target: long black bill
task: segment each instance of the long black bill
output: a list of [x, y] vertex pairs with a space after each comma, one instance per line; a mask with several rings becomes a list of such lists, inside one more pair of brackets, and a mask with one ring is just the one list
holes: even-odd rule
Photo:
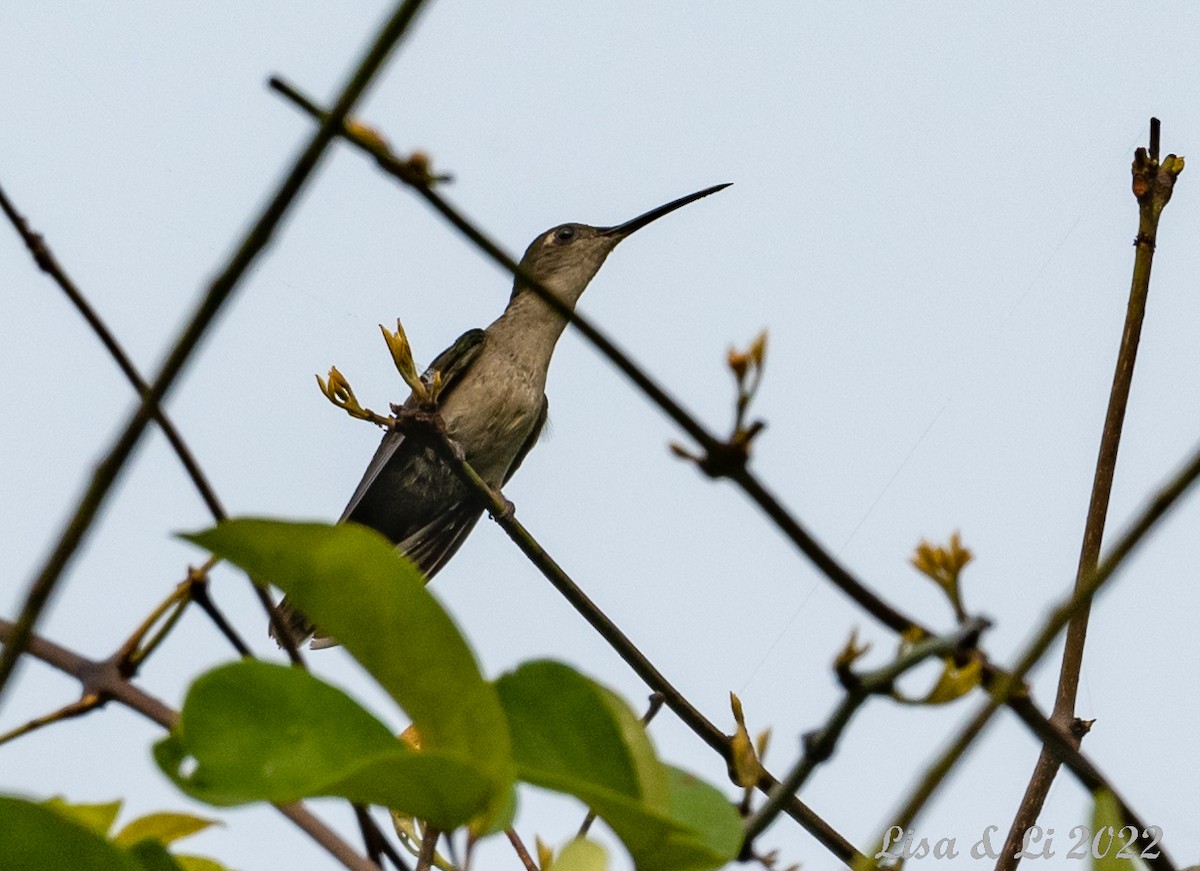
[[726, 183], [713, 186], [680, 198], [651, 210], [620, 225], [606, 228], [599, 228], [599, 234], [609, 236], [615, 236], [622, 239], [669, 213], [690, 203], [728, 187], [732, 183]]

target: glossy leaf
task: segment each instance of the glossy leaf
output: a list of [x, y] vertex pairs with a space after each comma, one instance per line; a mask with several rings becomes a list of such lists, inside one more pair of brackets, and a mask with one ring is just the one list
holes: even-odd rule
[[0, 796], [0, 853], [5, 871], [109, 871], [145, 871], [144, 866], [126, 851], [113, 844], [87, 825], [43, 805], [11, 797]]
[[511, 790], [513, 771], [507, 722], [492, 685], [483, 679], [473, 654], [447, 614], [425, 588], [423, 575], [380, 534], [356, 524], [323, 525], [237, 518], [187, 538], [241, 567], [259, 582], [277, 586], [326, 633], [337, 639], [377, 680], [414, 721], [427, 751], [445, 751], [469, 760], [493, 782], [492, 823], [501, 816]]
[[535, 774], [539, 785], [576, 794], [574, 787], [603, 789], [665, 808], [669, 800], [665, 777], [644, 729], [626, 705], [608, 690], [558, 662], [538, 661], [524, 664], [498, 680], [496, 685], [512, 730], [514, 755], [525, 781]]
[[392, 735], [387, 727], [340, 690], [299, 669], [249, 660], [221, 667], [202, 676], [190, 687], [178, 724], [169, 737], [155, 745], [155, 757], [161, 767], [186, 793], [213, 804], [227, 805], [258, 801], [286, 802], [312, 796], [339, 796], [400, 809], [449, 830], [476, 816], [492, 797], [489, 784], [470, 760], [442, 750], [413, 751]]
[[562, 664], [550, 662], [527, 663], [496, 682], [509, 719], [520, 780], [577, 796], [606, 821], [630, 851], [636, 866], [673, 871], [721, 867], [740, 850], [741, 826], [736, 812], [718, 790], [658, 761], [644, 728], [629, 708], [612, 693]]

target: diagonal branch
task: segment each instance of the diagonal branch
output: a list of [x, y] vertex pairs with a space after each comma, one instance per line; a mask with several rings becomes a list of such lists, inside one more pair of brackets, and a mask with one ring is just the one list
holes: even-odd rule
[[48, 558], [27, 591], [21, 612], [0, 656], [0, 699], [16, 664], [60, 578], [90, 528], [150, 421], [153, 409], [162, 402], [214, 320], [256, 258], [269, 243], [274, 231], [312, 174], [328, 145], [342, 127], [344, 120], [408, 28], [422, 5], [422, 0], [406, 0], [397, 7], [344, 88], [328, 118], [317, 130], [223, 271], [216, 278], [173, 347], [156, 378], [144, 394], [139, 407], [95, 471], [86, 490]]
[[[31, 229], [0, 187], [0, 207], [22, 239], [38, 267], [53, 279], [95, 333], [139, 396], [145, 396], [150, 388], [112, 331], [67, 274], [41, 235]], [[157, 401], [150, 408], [151, 417], [159, 426], [212, 515], [218, 520], [225, 516], [219, 500], [201, 468], [172, 421]]]
[[[498, 246], [433, 190], [427, 173], [415, 170], [412, 162], [397, 159], [379, 137], [366, 135], [362, 128], [343, 125], [338, 133], [375, 158], [383, 170], [412, 188], [488, 256], [529, 287], [577, 329], [710, 456], [722, 457], [727, 446], [715, 437], [584, 317], [563, 305]], [[881, 598], [847, 570], [823, 548], [743, 463], [732, 465], [716, 464], [720, 471], [713, 477], [727, 477], [736, 483], [832, 583], [882, 623], [897, 632], [921, 639], [931, 637], [930, 631]], [[1031, 702], [1021, 681], [1025, 672], [1010, 675], [988, 661], [982, 654], [982, 682], [999, 702], [1007, 705], [1058, 755], [1066, 759], [1078, 776], [1086, 767], [1068, 733], [1047, 719]], [[497, 520], [518, 545], [557, 587], [564, 578], [553, 577], [562, 570], [545, 557], [521, 526], [507, 516], [503, 502], [490, 492], [486, 497]], [[269, 85], [323, 123], [329, 122], [326, 113], [288, 84], [274, 77]], [[699, 723], [689, 718], [667, 693], [668, 702], [693, 730], [721, 752], [724, 737], [701, 717]], [[578, 602], [565, 584], [559, 588], [624, 658], [628, 652], [617, 645], [586, 610], [595, 606], [580, 592]], [[626, 658], [639, 674], [650, 682], [643, 667]], [[706, 723], [716, 735], [707, 734]], [[826, 844], [837, 855], [839, 850]]]
[[[38, 636], [30, 636], [26, 644], [27, 653], [80, 681], [84, 698], [98, 697], [100, 706], [109, 700], [116, 701], [167, 729], [172, 728], [178, 720], [178, 713], [160, 700], [144, 692], [122, 676], [114, 660], [97, 661], [88, 659], [73, 651]], [[380, 871], [379, 866], [356, 853], [340, 836], [307, 810], [301, 802], [274, 805], [283, 814], [340, 862], [342, 866], [353, 871]], [[0, 618], [0, 640], [9, 645], [16, 632], [16, 624]]]
[[[664, 703], [681, 719], [684, 724], [728, 762], [732, 759], [731, 740], [689, 702], [675, 686], [653, 665], [633, 642], [586, 594], [552, 558], [513, 515], [510, 505], [500, 492], [493, 490], [457, 452], [444, 433], [426, 427], [414, 425], [405, 430], [409, 435], [425, 439], [460, 478], [479, 494], [492, 517], [533, 564], [651, 689], [662, 696]], [[787, 800], [786, 812], [844, 863], [849, 864], [862, 858], [853, 845], [799, 799], [792, 797]], [[778, 785], [778, 781], [764, 770], [757, 786], [767, 794]]]
[[[585, 317], [562, 302], [525, 270], [494, 241], [471, 223], [430, 186], [426, 176], [413, 172], [411, 163], [397, 159], [380, 140], [343, 124], [338, 133], [372, 156], [385, 172], [409, 186], [491, 259], [536, 293], [560, 315], [575, 327], [615, 366], [658, 407], [700, 445], [707, 455], [721, 455], [725, 446], [659, 384]], [[841, 590], [878, 620], [899, 633], [915, 630], [924, 637], [930, 633], [889, 604], [841, 566], [767, 490], [743, 464], [736, 473], [728, 475], [779, 527], [790, 540]], [[330, 116], [288, 83], [274, 76], [269, 85], [324, 125]]]
[[[0, 207], [21, 237], [38, 267], [53, 279], [91, 327], [139, 396], [146, 397], [150, 388], [114, 334], [62, 267], [42, 235], [30, 229], [26, 221], [0, 188]], [[155, 402], [149, 408], [152, 419], [158, 424], [215, 520], [225, 519], [225, 511], [209, 481], [161, 403]], [[192, 585], [192, 597], [243, 656], [248, 654], [248, 648], [208, 596], [205, 586], [198, 582]], [[262, 591], [258, 591], [259, 598], [269, 614], [273, 604]]]
[[[893, 820], [905, 830], [933, 796], [954, 765], [984, 728], [1000, 705], [1011, 702], [1015, 694], [1023, 693], [1022, 680], [1046, 652], [1064, 627], [1081, 609], [1087, 606], [1129, 556], [1139, 547], [1151, 530], [1200, 478], [1200, 448], [1196, 448], [1179, 473], [1161, 489], [1113, 546], [1094, 572], [1090, 573], [1071, 595], [1051, 612], [1034, 638], [1025, 648], [1011, 672], [1001, 673], [989, 688], [990, 697], [938, 758], [931, 764], [899, 814]], [[1069, 743], [1063, 749], [1054, 749], [1090, 789], [1095, 782], [1112, 787], [1092, 766], [1091, 773], [1077, 763], [1082, 758], [1077, 749]], [[1127, 821], [1142, 831], [1145, 827], [1118, 796], [1118, 802]], [[1055, 733], [1063, 740], [1061, 733], [1053, 724], [1047, 723], [1049, 732], [1037, 734], [1044, 740]], [[1160, 868], [1172, 868], [1164, 854]]]
[[847, 690], [846, 695], [820, 730], [804, 735], [803, 753], [787, 776], [769, 793], [767, 802], [746, 820], [742, 856], [751, 856], [754, 841], [774, 821], [788, 800], [797, 793], [817, 766], [831, 757], [839, 739], [855, 713], [872, 695], [890, 692], [896, 680], [906, 672], [932, 658], [953, 656], [974, 648], [981, 633], [989, 625], [985, 619], [969, 620], [949, 636], [931, 638], [919, 643], [887, 665], [865, 675], [850, 675], [855, 679], [850, 682], [843, 680]]

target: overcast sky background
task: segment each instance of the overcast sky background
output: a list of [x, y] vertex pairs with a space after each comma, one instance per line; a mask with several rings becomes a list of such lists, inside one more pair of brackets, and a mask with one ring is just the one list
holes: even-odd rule
[[[456, 182], [444, 192], [516, 255], [540, 231], [567, 220], [609, 225], [705, 185], [736, 183], [635, 235], [608, 260], [580, 307], [715, 430], [728, 428], [732, 393], [724, 349], [770, 329], [767, 376], [752, 411], [768, 422], [753, 467], [832, 551], [884, 596], [936, 628], [952, 625], [945, 601], [905, 563], [917, 541], [960, 531], [978, 558], [964, 576], [967, 607], [997, 621], [984, 645], [1006, 663], [1071, 583], [1127, 295], [1137, 221], [1128, 165], [1152, 114], [1163, 118], [1163, 150], [1189, 154], [1200, 139], [1196, 6], [975, 4], [654, 4], [615, 3], [432, 3], [358, 112], [400, 151], [423, 148]], [[149, 376], [216, 271], [311, 132], [311, 123], [263, 86], [277, 72], [322, 101], [332, 98], [388, 10], [386, 3], [10, 4], [0, 13], [0, 181]], [[710, 483], [665, 450], [681, 434], [578, 336], [567, 332], [551, 369], [552, 429], [506, 491], [526, 526], [699, 709], [729, 730], [728, 691], [741, 694], [752, 729], [774, 728], [769, 767], [781, 772], [840, 698], [829, 665], [853, 628], [876, 645], [868, 665], [890, 657], [895, 639], [829, 586], [732, 486]], [[335, 147], [171, 395], [169, 409], [231, 513], [335, 520], [373, 453], [379, 434], [330, 408], [312, 378], [337, 363], [364, 402], [380, 409], [403, 394], [375, 325], [402, 318], [422, 364], [469, 327], [487, 325], [504, 307], [511, 282], [422, 204], [346, 146]], [[1183, 865], [1200, 860], [1195, 732], [1200, 501], [1190, 498], [1156, 533], [1093, 611], [1078, 710], [1098, 722], [1084, 746]], [[9, 387], [0, 421], [0, 612], [11, 618], [96, 462], [134, 406], [131, 391], [87, 327], [8, 230], [0, 230], [0, 364]], [[150, 434], [64, 580], [39, 632], [97, 658], [107, 655], [202, 555], [171, 534], [207, 525], [207, 513], [159, 433]], [[1199, 194], [1189, 169], [1165, 213], [1109, 523], [1114, 532], [1175, 469], [1200, 435]], [[642, 707], [647, 689], [487, 521], [433, 585], [493, 677], [531, 657], [565, 659]], [[127, 815], [194, 806], [157, 773], [148, 755], [158, 727], [113, 706], [0, 748], [0, 791], [87, 801], [127, 798]], [[801, 797], [862, 850], [878, 836], [923, 767], [978, 700], [936, 711], [872, 702]], [[1036, 758], [1037, 743], [1003, 713], [918, 823], [921, 836], [956, 838], [964, 854], [988, 824], [1006, 830]], [[242, 869], [334, 866], [270, 808], [249, 808], [183, 846]], [[138, 683], [177, 707], [191, 678], [233, 654], [198, 611], [151, 660]], [[75, 682], [28, 661], [5, 699], [0, 730], [78, 697]], [[665, 711], [652, 728], [663, 757], [724, 784], [724, 764]], [[220, 569], [212, 593], [260, 654], [277, 657], [243, 576]], [[519, 830], [561, 844], [583, 816], [577, 803], [526, 793]], [[1063, 853], [1091, 802], [1069, 775], [1059, 775], [1042, 818]], [[310, 656], [311, 665], [398, 726], [404, 721], [341, 651]], [[785, 819], [761, 843], [812, 870], [838, 864], [808, 835]], [[1035, 676], [1036, 701], [1050, 710], [1058, 650]], [[358, 843], [343, 801], [313, 805]], [[502, 839], [481, 857], [488, 868], [518, 866]]]

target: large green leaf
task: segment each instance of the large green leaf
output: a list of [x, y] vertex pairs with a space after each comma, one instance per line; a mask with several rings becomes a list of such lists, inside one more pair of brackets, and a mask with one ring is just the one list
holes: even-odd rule
[[12, 797], [0, 796], [0, 862], [7, 871], [108, 871], [144, 871], [145, 866], [126, 851], [108, 841], [92, 828], [47, 806]]
[[536, 773], [539, 785], [572, 793], [571, 786], [582, 784], [634, 798], [665, 810], [669, 801], [666, 779], [644, 728], [625, 704], [611, 692], [563, 664], [548, 660], [522, 664], [517, 670], [501, 677], [496, 684], [512, 732], [514, 757], [523, 774]]
[[390, 729], [340, 690], [299, 669], [249, 660], [220, 667], [198, 678], [188, 692], [175, 730], [155, 746], [155, 757], [162, 769], [188, 794], [213, 804], [225, 805], [259, 801], [286, 802], [312, 796], [342, 796], [359, 802], [379, 804], [416, 815], [449, 830], [480, 814], [492, 796], [491, 785], [468, 758], [444, 750], [413, 751], [391, 734]]
[[520, 780], [573, 795], [588, 804], [619, 835], [638, 867], [677, 871], [719, 868], [737, 855], [741, 841], [741, 823], [731, 804], [717, 790], [680, 771], [663, 765], [656, 757], [644, 728], [626, 705], [612, 693], [563, 664], [534, 661], [497, 680], [497, 688], [509, 718]]
[[481, 675], [474, 655], [446, 612], [426, 590], [423, 575], [380, 534], [355, 524], [321, 525], [254, 519], [237, 519], [223, 522], [213, 529], [185, 537], [243, 568], [256, 580], [277, 586], [325, 632], [338, 640], [365, 667], [411, 717], [426, 751], [443, 751], [469, 759], [493, 784], [492, 821], [501, 814], [514, 778], [507, 722], [494, 689]]

